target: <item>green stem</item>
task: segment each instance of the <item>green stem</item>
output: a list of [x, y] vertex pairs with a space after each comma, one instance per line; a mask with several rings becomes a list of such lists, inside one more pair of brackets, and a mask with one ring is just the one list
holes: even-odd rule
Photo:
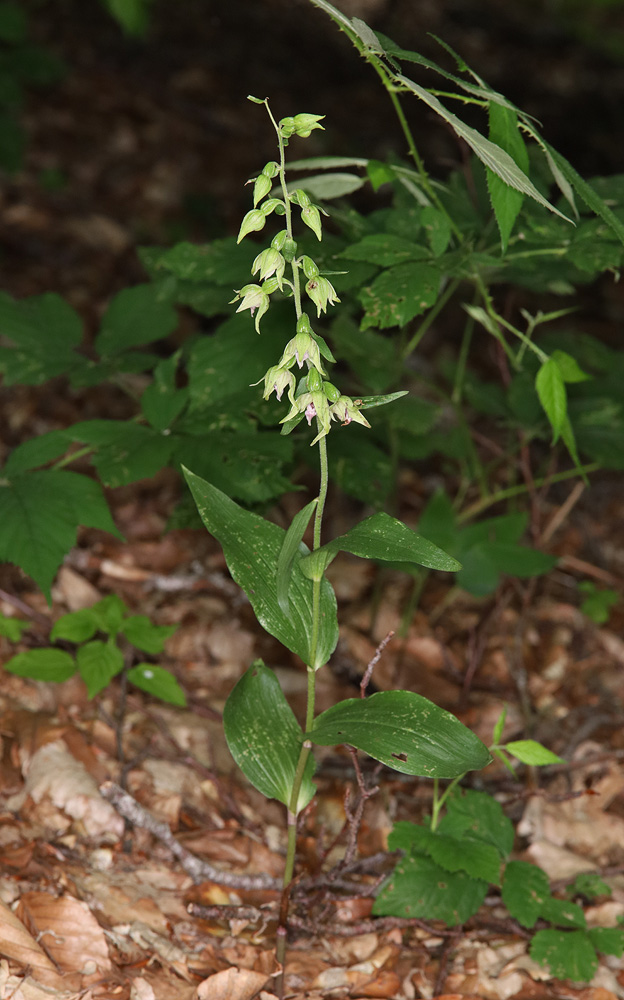
[[[457, 519], [459, 525], [471, 520], [493, 505], [504, 500], [526, 493], [529, 489], [525, 483], [507, 488], [480, 499], [464, 510]], [[601, 468], [600, 463], [591, 463], [577, 468], [573, 468], [553, 475], [535, 479], [533, 483], [534, 488], [538, 488], [547, 483], [552, 484], [570, 479], [577, 476], [590, 474]]]
[[430, 828], [433, 833], [436, 830], [439, 822], [440, 814], [442, 808], [448, 797], [452, 791], [463, 778], [465, 774], [465, 772], [452, 780], [443, 793], [439, 796], [439, 779], [434, 778], [434, 794], [432, 808], [432, 812]]
[[460, 283], [460, 279], [455, 279], [449, 283], [444, 291], [440, 296], [402, 352], [403, 359], [406, 359], [418, 346], [420, 342], [434, 320], [452, 296]]

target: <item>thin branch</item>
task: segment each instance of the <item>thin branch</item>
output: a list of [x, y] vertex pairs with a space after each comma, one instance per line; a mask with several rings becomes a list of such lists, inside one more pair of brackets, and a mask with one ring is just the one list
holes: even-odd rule
[[374, 668], [379, 661], [382, 653], [386, 646], [396, 633], [392, 629], [379, 644], [372, 658], [368, 664], [365, 672], [360, 683], [360, 694], [361, 698], [365, 697], [367, 687], [371, 679]]

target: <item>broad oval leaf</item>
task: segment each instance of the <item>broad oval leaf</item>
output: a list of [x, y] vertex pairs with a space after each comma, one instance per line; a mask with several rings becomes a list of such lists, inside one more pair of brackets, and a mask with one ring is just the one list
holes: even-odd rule
[[475, 734], [466, 727], [453, 715], [417, 693], [405, 691], [384, 691], [363, 699], [348, 699], [328, 709], [317, 717], [311, 731], [305, 735], [314, 743], [327, 746], [342, 744], [352, 745], [392, 768], [403, 773], [433, 778], [453, 778], [467, 771], [484, 768], [492, 759], [487, 748]]
[[308, 573], [307, 566], [318, 568], [321, 561], [327, 566], [339, 551], [344, 551], [362, 558], [391, 562], [413, 563], [434, 570], [456, 572], [461, 569], [461, 564], [428, 539], [424, 538], [398, 520], [383, 512], [378, 512], [356, 525], [346, 533], [321, 547], [302, 560], [303, 573]]
[[301, 559], [310, 551], [302, 542], [295, 554], [288, 593], [289, 617], [284, 613], [278, 602], [277, 567], [286, 532], [278, 526], [242, 508], [214, 486], [185, 469], [184, 473], [202, 519], [207, 529], [221, 544], [232, 577], [245, 592], [261, 625], [308, 665], [318, 669], [328, 661], [337, 644], [338, 636], [337, 608], [335, 594], [328, 581], [323, 580], [321, 587], [321, 617], [316, 651], [311, 650], [313, 636], [312, 615], [312, 582], [305, 577], [300, 568]]
[[72, 656], [65, 651], [50, 647], [42, 649], [34, 649], [16, 655], [3, 665], [3, 669], [18, 676], [30, 678], [39, 681], [60, 683], [70, 678], [76, 671], [76, 664]]
[[375, 901], [372, 912], [376, 916], [392, 915], [430, 920], [439, 919], [451, 927], [463, 923], [479, 909], [486, 896], [488, 885], [486, 881], [472, 878], [464, 872], [448, 872], [428, 857], [418, 855], [400, 860], [394, 872], [382, 887]]
[[182, 707], [187, 706], [186, 697], [176, 678], [168, 671], [158, 665], [150, 663], [140, 663], [129, 670], [127, 674], [128, 680], [143, 691], [170, 704]]
[[[228, 698], [223, 713], [224, 730], [229, 749], [235, 761], [255, 788], [269, 798], [276, 798], [288, 807], [294, 778], [303, 740], [303, 733], [286, 699], [274, 673], [258, 659], [237, 683]], [[297, 811], [303, 809], [315, 794], [316, 788], [312, 780], [314, 762], [311, 755], [307, 763], [300, 791]]]

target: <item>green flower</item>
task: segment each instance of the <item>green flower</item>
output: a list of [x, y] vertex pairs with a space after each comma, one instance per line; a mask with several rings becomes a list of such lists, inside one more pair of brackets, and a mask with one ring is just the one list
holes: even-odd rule
[[277, 280], [278, 286], [282, 291], [282, 281], [286, 263], [284, 258], [280, 252], [273, 248], [269, 248], [262, 251], [255, 259], [252, 266], [252, 273], [254, 276], [259, 269], [259, 280], [267, 278], [274, 274]]
[[318, 345], [312, 336], [306, 332], [299, 332], [287, 344], [280, 361], [280, 366], [290, 367], [295, 360], [299, 368], [302, 368], [305, 362], [317, 369], [321, 374], [325, 374], [322, 364]]
[[262, 316], [267, 312], [270, 302], [269, 294], [260, 286], [256, 284], [248, 284], [239, 290], [236, 290], [236, 296], [229, 302], [232, 304], [240, 299], [242, 300], [236, 311], [237, 313], [248, 309], [253, 317], [255, 313], [255, 328], [259, 335], [260, 331], [259, 323]]
[[326, 311], [328, 304], [333, 305], [340, 301], [333, 286], [327, 279], [320, 275], [309, 279], [305, 287], [307, 293], [317, 307], [317, 316]]
[[361, 412], [355, 401], [350, 397], [342, 395], [330, 407], [331, 418], [339, 421], [345, 426], [354, 421], [370, 428], [370, 424]]
[[287, 389], [289, 399], [291, 406], [295, 406], [295, 400], [294, 393], [296, 382], [294, 375], [285, 367], [278, 365], [270, 368], [267, 372], [264, 378], [264, 389], [263, 398], [268, 399], [273, 391], [275, 391], [277, 399], [281, 400], [284, 389]]
[[309, 426], [316, 417], [319, 433], [311, 443], [311, 447], [330, 432], [331, 424], [330, 408], [327, 398], [322, 390], [308, 392], [304, 392], [295, 399], [288, 414], [279, 422], [284, 423], [295, 418], [300, 414], [304, 414]]

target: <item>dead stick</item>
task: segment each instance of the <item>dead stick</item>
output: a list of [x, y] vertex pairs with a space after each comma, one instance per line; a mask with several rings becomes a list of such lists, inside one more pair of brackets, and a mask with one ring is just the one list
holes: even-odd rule
[[103, 797], [112, 803], [118, 813], [135, 826], [146, 829], [166, 845], [177, 859], [185, 872], [197, 883], [206, 879], [228, 887], [252, 890], [273, 889], [277, 890], [282, 887], [279, 881], [263, 874], [239, 874], [220, 870], [193, 855], [176, 840], [167, 824], [158, 820], [142, 806], [128, 793], [114, 783], [109, 781], [100, 786], [100, 791]]

